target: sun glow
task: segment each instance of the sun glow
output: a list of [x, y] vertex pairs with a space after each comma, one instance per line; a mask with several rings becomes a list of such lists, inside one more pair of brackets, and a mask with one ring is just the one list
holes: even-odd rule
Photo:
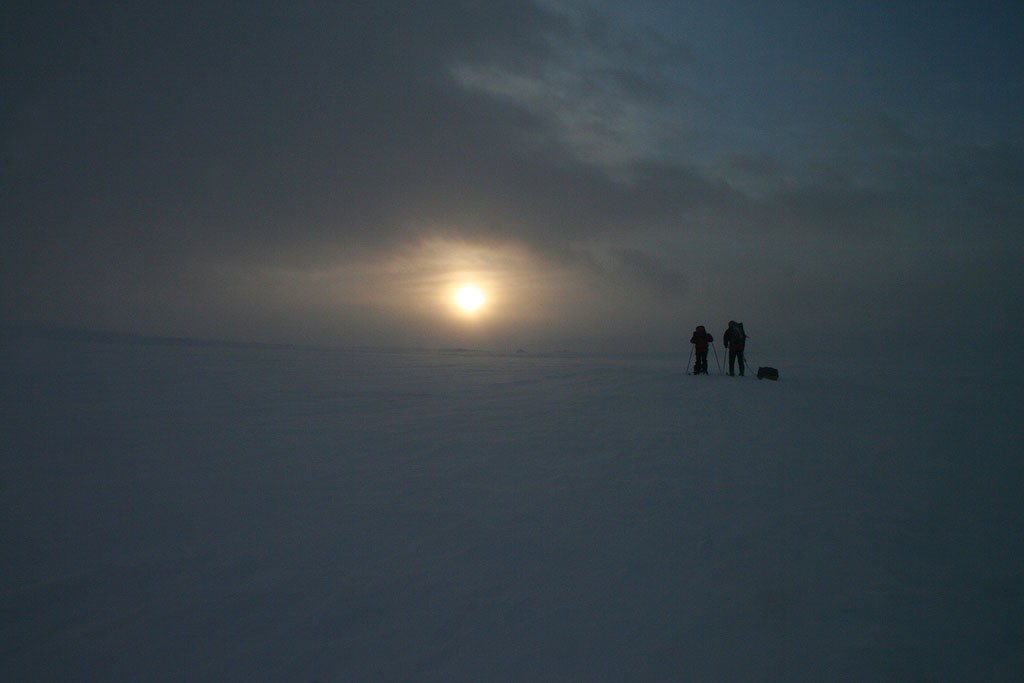
[[482, 290], [478, 287], [472, 285], [468, 285], [460, 288], [456, 291], [454, 296], [455, 302], [460, 309], [467, 313], [472, 313], [477, 311], [485, 302], [486, 298]]

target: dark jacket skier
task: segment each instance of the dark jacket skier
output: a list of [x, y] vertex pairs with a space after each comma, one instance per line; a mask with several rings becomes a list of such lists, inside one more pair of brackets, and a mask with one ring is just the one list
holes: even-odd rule
[[746, 335], [742, 324], [735, 321], [729, 321], [729, 325], [723, 336], [723, 341], [725, 346], [728, 350], [728, 356], [729, 376], [735, 375], [734, 369], [737, 359], [739, 364], [739, 375], [744, 377], [745, 365], [744, 354]]
[[704, 326], [697, 326], [691, 338], [690, 343], [694, 345], [695, 355], [696, 358], [693, 370], [693, 375], [704, 374], [708, 374], [707, 369], [707, 357], [709, 345], [713, 340], [712, 335], [708, 334]]

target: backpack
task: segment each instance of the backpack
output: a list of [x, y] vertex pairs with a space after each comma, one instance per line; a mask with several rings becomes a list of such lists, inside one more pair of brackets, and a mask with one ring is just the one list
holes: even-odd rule
[[731, 328], [730, 346], [735, 345], [739, 347], [745, 346], [746, 335], [743, 327], [743, 323], [737, 323], [735, 327]]
[[698, 326], [691, 338], [691, 342], [695, 345], [696, 350], [704, 352], [708, 351], [708, 346], [712, 339], [711, 335], [707, 333], [704, 326]]
[[779, 380], [779, 374], [777, 369], [772, 367], [759, 367], [757, 373], [757, 378], [760, 379]]

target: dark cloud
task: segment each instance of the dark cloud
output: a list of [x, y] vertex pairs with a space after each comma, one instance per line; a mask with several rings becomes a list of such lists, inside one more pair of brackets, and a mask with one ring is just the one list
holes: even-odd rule
[[[626, 22], [634, 8], [567, 2], [256, 3], [5, 5], [0, 139], [4, 252], [0, 265], [0, 316], [125, 327], [143, 326], [260, 336], [273, 329], [366, 329], [365, 337], [427, 339], [443, 325], [399, 302], [444, 278], [416, 261], [435, 243], [524, 251], [515, 264], [547, 289], [530, 290], [539, 315], [515, 309], [516, 325], [560, 324], [558, 335], [594, 334], [617, 315], [672, 335], [664, 310], [733, 305], [724, 289], [705, 296], [702, 283], [740, 264], [763, 300], [800, 300], [791, 289], [822, 292], [821, 279], [801, 265], [815, 259], [840, 262], [843, 247], [877, 249], [1000, 239], [1008, 250], [1020, 250], [1022, 155], [1016, 128], [998, 139], [952, 139], [933, 121], [946, 115], [866, 101], [819, 120], [815, 113], [848, 101], [828, 94], [836, 79], [759, 81], [766, 94], [757, 102], [745, 81], [727, 82], [743, 64], [677, 39], [664, 26]], [[860, 286], [841, 280], [828, 291], [833, 308], [862, 300]], [[788, 53], [786, 61], [828, 72], [838, 61], [832, 60]], [[972, 291], [983, 286], [984, 269], [974, 263], [955, 277]], [[867, 279], [889, 282], [890, 263], [864, 263]], [[776, 128], [753, 104], [794, 117]], [[503, 269], [500, 282], [524, 288], [529, 277]], [[568, 291], [579, 304], [571, 313], [557, 308]], [[944, 264], [922, 256], [929, 273], [943, 273]], [[747, 67], [764, 79], [769, 63]], [[456, 271], [453, 259], [428, 266]], [[872, 62], [859, 73], [885, 74]]]
[[849, 125], [849, 137], [848, 144], [855, 149], [868, 150], [883, 154], [888, 153], [913, 153], [920, 150], [920, 141], [908, 131], [906, 127], [885, 111], [873, 111], [863, 111], [852, 117]]
[[624, 248], [614, 248], [608, 252], [608, 264], [600, 269], [609, 273], [616, 278], [622, 279], [631, 284], [635, 283], [651, 290], [658, 295], [675, 298], [684, 292], [687, 283], [685, 274], [678, 268], [664, 262], [649, 254], [636, 249]]

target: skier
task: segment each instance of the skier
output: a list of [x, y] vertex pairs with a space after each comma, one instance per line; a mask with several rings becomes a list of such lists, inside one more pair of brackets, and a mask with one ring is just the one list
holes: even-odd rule
[[725, 346], [728, 350], [728, 356], [729, 376], [735, 376], [734, 367], [737, 359], [739, 363], [739, 375], [744, 376], [745, 365], [744, 354], [746, 335], [742, 324], [735, 321], [729, 321], [728, 328], [723, 335], [723, 341]]
[[693, 375], [704, 374], [708, 374], [707, 365], [707, 357], [709, 345], [713, 340], [712, 335], [708, 334], [704, 326], [697, 326], [691, 338], [690, 343], [694, 345], [696, 358], [693, 370]]

